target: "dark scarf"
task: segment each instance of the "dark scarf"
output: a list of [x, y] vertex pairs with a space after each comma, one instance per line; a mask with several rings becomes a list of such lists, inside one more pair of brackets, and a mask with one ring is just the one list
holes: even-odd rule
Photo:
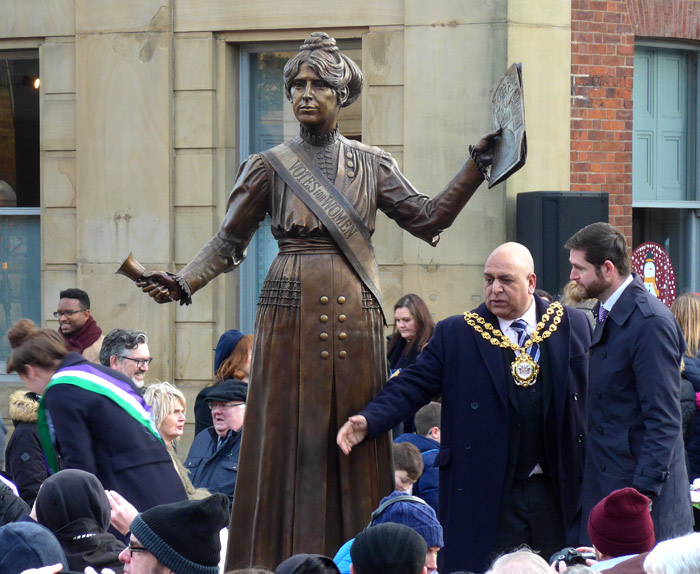
[[107, 531], [110, 519], [110, 505], [101, 483], [93, 474], [75, 469], [66, 469], [58, 472], [45, 480], [37, 496], [36, 503], [37, 521], [51, 530], [59, 541], [66, 555], [70, 570], [82, 572], [86, 566], [92, 566], [98, 570], [108, 566], [118, 572], [123, 572], [123, 564], [119, 563], [118, 555], [124, 548], [124, 544]]
[[102, 330], [96, 323], [92, 316], [89, 316], [86, 322], [80, 330], [74, 333], [67, 335], [61, 333], [63, 336], [68, 350], [80, 353], [97, 341], [102, 334]]
[[396, 333], [394, 336], [400, 339], [388, 355], [388, 364], [390, 369], [402, 369], [415, 363], [419, 354], [417, 344], [414, 344], [408, 353], [405, 353], [407, 345], [406, 340], [402, 338], [400, 334]]

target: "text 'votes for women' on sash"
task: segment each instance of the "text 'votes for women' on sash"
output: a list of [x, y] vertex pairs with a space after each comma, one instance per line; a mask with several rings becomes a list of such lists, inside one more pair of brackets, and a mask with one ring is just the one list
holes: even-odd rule
[[339, 230], [347, 240], [351, 238], [358, 230], [350, 217], [334, 197], [329, 193], [324, 192], [322, 183], [316, 179], [312, 174], [298, 158], [289, 170], [291, 174], [302, 187], [318, 201], [320, 206], [334, 222]]
[[381, 307], [378, 269], [368, 229], [353, 207], [341, 193], [311, 160], [301, 146], [295, 140], [282, 144], [262, 154], [269, 162], [272, 167], [290, 188], [321, 221], [346, 257], [364, 284], [372, 293]]

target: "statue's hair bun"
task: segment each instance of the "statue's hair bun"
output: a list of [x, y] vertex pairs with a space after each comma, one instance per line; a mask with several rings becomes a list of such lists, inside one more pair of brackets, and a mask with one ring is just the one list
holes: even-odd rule
[[310, 34], [305, 41], [300, 47], [301, 51], [326, 50], [335, 53], [339, 51], [334, 38], [330, 37], [327, 33], [321, 31], [317, 31]]

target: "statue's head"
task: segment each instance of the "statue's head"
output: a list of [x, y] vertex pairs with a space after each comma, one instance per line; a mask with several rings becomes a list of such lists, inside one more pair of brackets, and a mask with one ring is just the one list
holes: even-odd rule
[[345, 107], [351, 104], [360, 96], [363, 84], [362, 72], [355, 62], [340, 52], [336, 45], [336, 41], [324, 32], [313, 32], [300, 48], [300, 52], [288, 60], [283, 71], [286, 98], [291, 102], [291, 86], [298, 73], [301, 66], [305, 63], [314, 70], [319, 77], [336, 91], [339, 107]]

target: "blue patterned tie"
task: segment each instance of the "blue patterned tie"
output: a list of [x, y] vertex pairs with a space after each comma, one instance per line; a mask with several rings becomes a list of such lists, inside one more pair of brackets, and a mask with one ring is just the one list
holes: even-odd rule
[[[510, 327], [518, 335], [518, 346], [523, 347], [528, 337], [526, 329], [526, 323], [521, 319], [517, 319], [512, 323]], [[539, 347], [535, 342], [526, 350], [536, 363], [539, 361], [540, 353]]]

